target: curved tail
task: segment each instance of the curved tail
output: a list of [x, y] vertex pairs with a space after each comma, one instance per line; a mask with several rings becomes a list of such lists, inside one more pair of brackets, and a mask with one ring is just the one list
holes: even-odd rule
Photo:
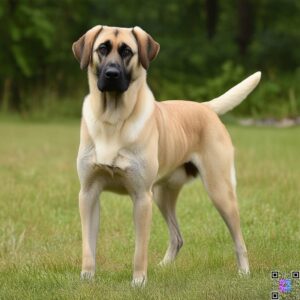
[[225, 114], [227, 112], [231, 110], [242, 102], [254, 89], [258, 84], [260, 80], [261, 76], [261, 72], [256, 72], [232, 88], [222, 95], [209, 101], [201, 103], [211, 108], [214, 111], [219, 115]]

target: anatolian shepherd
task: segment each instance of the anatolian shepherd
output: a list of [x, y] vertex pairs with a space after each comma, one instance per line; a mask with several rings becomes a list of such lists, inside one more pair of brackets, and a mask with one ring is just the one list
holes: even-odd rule
[[73, 44], [73, 52], [82, 69], [87, 69], [90, 93], [84, 99], [81, 127], [80, 142], [77, 165], [81, 186], [79, 202], [82, 229], [83, 249], [81, 278], [91, 278], [95, 272], [96, 244], [99, 220], [99, 196], [102, 191], [111, 191], [130, 194], [133, 202], [133, 212], [136, 237], [132, 286], [144, 286], [147, 278], [147, 252], [152, 211], [152, 199], [156, 202], [168, 226], [170, 239], [168, 248], [164, 257], [160, 264], [164, 265], [173, 261], [183, 243], [176, 217], [175, 208], [178, 195], [183, 185], [192, 178], [200, 177], [211, 199], [228, 227], [235, 245], [239, 272], [243, 274], [250, 273], [246, 248], [241, 231], [236, 192], [236, 182], [234, 162], [234, 150], [229, 134], [218, 117], [241, 103], [260, 81], [261, 73], [257, 72], [219, 97], [207, 102], [201, 103], [186, 101], [171, 101], [157, 102], [147, 84], [146, 77], [149, 65], [159, 52], [159, 45], [152, 37], [139, 27], [125, 28], [102, 26], [94, 26]]

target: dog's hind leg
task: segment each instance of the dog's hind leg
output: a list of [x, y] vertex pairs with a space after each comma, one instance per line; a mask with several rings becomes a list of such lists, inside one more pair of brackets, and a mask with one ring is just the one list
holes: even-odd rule
[[154, 187], [154, 199], [158, 206], [168, 226], [169, 234], [169, 245], [167, 250], [163, 259], [160, 263], [160, 265], [165, 265], [173, 262], [175, 258], [183, 244], [183, 240], [180, 232], [176, 216], [176, 204], [177, 198], [181, 188], [181, 186], [175, 186], [177, 187], [169, 186], [167, 183], [163, 185], [159, 185]]
[[206, 189], [210, 198], [224, 220], [229, 230], [235, 245], [235, 249], [237, 257], [237, 261], [240, 275], [249, 273], [249, 267], [246, 248], [240, 226], [240, 220], [236, 193], [235, 188], [236, 183], [233, 157], [234, 159], [234, 151], [229, 138], [226, 143], [213, 143], [205, 149], [198, 157], [194, 163], [198, 166], [201, 172], [201, 176]]

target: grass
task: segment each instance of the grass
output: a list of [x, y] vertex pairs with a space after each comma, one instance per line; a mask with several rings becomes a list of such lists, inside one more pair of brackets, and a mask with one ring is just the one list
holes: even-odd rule
[[[47, 124], [12, 122], [6, 120], [0, 123], [0, 265], [0, 299], [252, 299], [270, 299], [272, 290], [276, 289], [276, 282], [271, 280], [270, 273], [273, 269], [288, 274], [293, 270], [299, 270], [300, 254], [299, 203], [300, 187], [299, 183], [300, 173], [300, 128], [282, 129], [229, 127], [236, 149], [236, 162], [238, 178], [238, 190], [242, 227], [248, 250], [252, 275], [248, 278], [241, 278], [237, 276], [233, 244], [226, 227], [206, 195], [200, 182], [195, 182], [187, 186], [181, 194], [178, 206], [178, 216], [185, 243], [175, 263], [169, 267], [161, 268], [157, 266], [167, 247], [167, 229], [157, 208], [153, 205], [153, 219], [149, 253], [148, 285], [142, 291], [130, 288], [134, 242], [131, 202], [128, 198], [106, 193], [102, 195], [102, 214], [100, 234], [98, 239], [97, 268], [96, 279], [91, 282], [81, 282], [79, 278], [81, 259], [81, 237], [77, 198], [79, 187], [75, 166], [76, 155], [79, 138], [79, 121], [75, 123]], [[298, 298], [300, 293], [300, 287], [298, 283]]]

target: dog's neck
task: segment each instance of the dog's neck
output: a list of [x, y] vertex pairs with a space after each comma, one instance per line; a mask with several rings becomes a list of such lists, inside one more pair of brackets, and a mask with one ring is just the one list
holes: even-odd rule
[[[102, 92], [98, 90], [97, 84], [97, 80], [90, 70], [88, 73], [88, 77], [92, 109], [96, 119], [105, 123], [112, 125], [116, 125], [122, 123], [128, 119], [133, 113], [136, 109], [140, 110], [140, 106], [144, 105], [145, 107], [146, 103], [140, 103], [142, 98], [144, 102], [145, 101], [155, 101], [152, 93], [147, 85], [146, 78], [146, 71], [134, 81], [130, 85], [127, 91], [123, 93], [111, 92]], [[141, 93], [145, 93], [146, 90], [147, 95], [141, 95]], [[149, 108], [149, 102], [148, 105]]]

